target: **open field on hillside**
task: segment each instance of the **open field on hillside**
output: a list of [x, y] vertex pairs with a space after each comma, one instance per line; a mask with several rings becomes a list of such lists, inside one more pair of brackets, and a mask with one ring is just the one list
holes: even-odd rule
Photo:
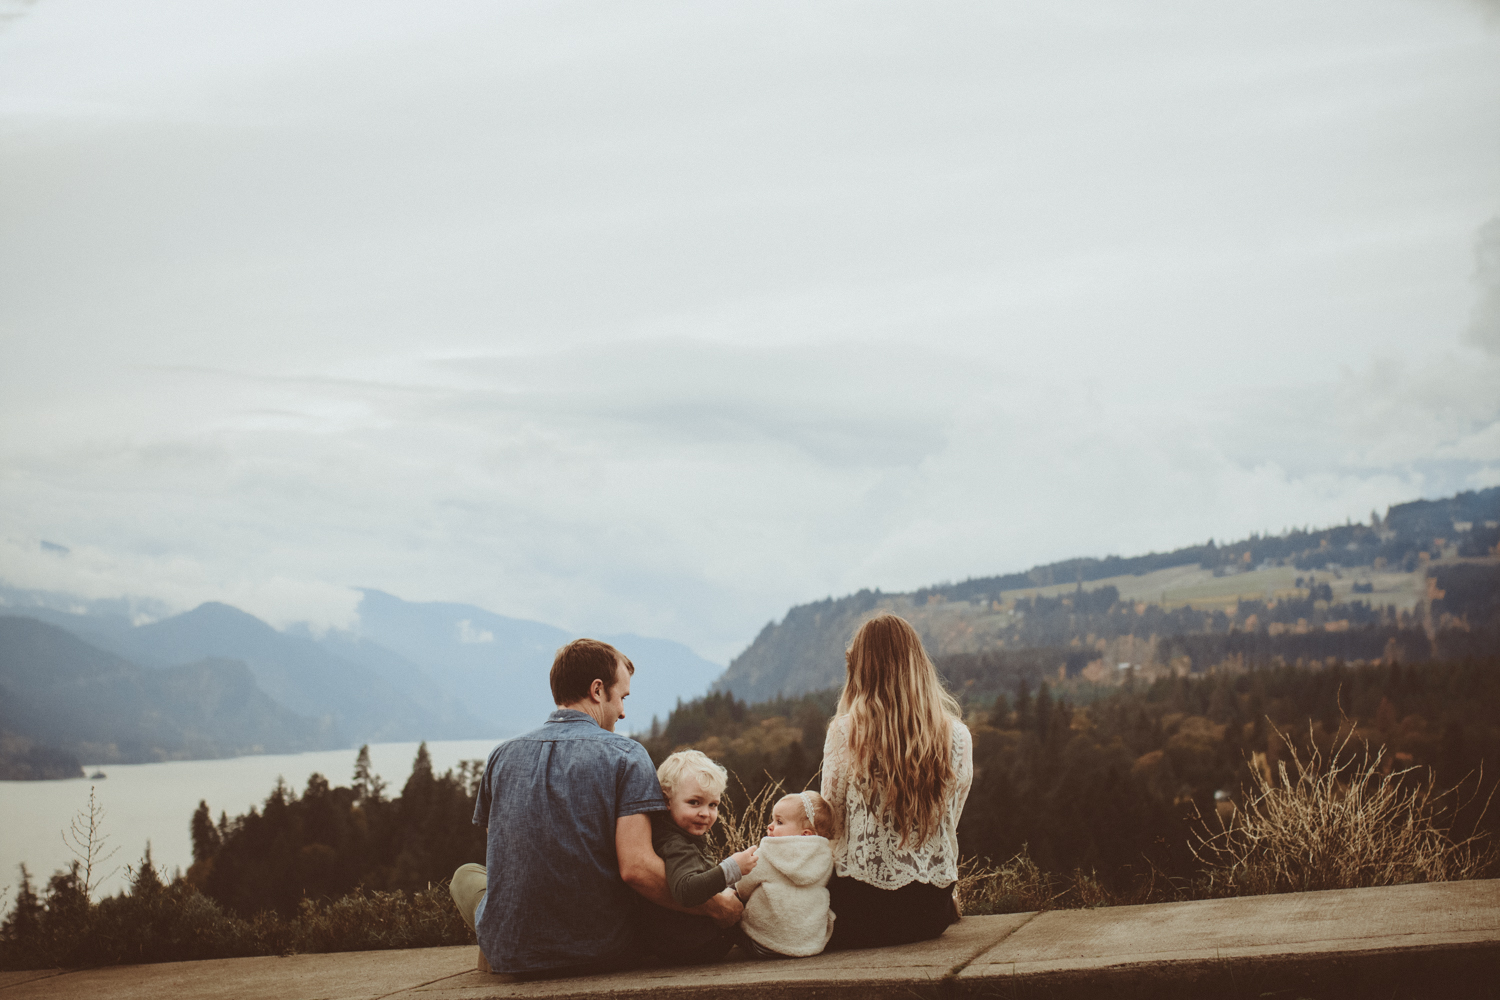
[[[1393, 605], [1400, 611], [1412, 611], [1425, 593], [1425, 570], [1434, 564], [1425, 564], [1413, 572], [1374, 570], [1364, 567], [1333, 571], [1302, 571], [1290, 566], [1265, 567], [1216, 577], [1213, 571], [1194, 566], [1175, 567], [1137, 576], [1127, 575], [1094, 581], [1084, 585], [1085, 592], [1108, 586], [1116, 586], [1121, 600], [1156, 603], [1166, 609], [1189, 605], [1199, 609], [1232, 608], [1239, 600], [1273, 600], [1305, 596], [1307, 588], [1297, 586], [1297, 581], [1315, 578], [1318, 583], [1329, 583], [1336, 603], [1361, 600], [1376, 606]], [[1035, 596], [1058, 597], [1075, 591], [1076, 584], [1003, 591], [1002, 598], [1007, 602]], [[1354, 584], [1372, 583], [1374, 592], [1355, 594]]]
[[[1188, 606], [1201, 611], [1224, 611], [1232, 616], [1239, 602], [1306, 599], [1311, 581], [1330, 586], [1334, 604], [1364, 602], [1376, 608], [1391, 606], [1399, 612], [1418, 612], [1427, 598], [1427, 573], [1430, 568], [1464, 562], [1500, 563], [1494, 558], [1480, 560], [1452, 557], [1424, 563], [1412, 572], [1377, 570], [1366, 567], [1308, 572], [1284, 565], [1218, 575], [1198, 566], [1175, 567], [1140, 575], [1123, 575], [1082, 584], [1085, 594], [1113, 586], [1122, 601], [1156, 605], [1168, 611]], [[934, 597], [918, 604], [908, 595], [882, 596], [867, 613], [887, 610], [907, 618], [920, 630], [932, 654], [975, 653], [1002, 645], [1003, 634], [1020, 620], [1015, 603], [1038, 597], [1057, 599], [1077, 592], [1077, 583], [1003, 591], [998, 601], [949, 601]], [[1355, 584], [1371, 586], [1370, 592], [1354, 592]]]

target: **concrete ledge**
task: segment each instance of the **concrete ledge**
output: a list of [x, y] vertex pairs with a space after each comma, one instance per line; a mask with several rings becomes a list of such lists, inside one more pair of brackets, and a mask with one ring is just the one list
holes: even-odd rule
[[733, 952], [729, 960], [708, 966], [644, 969], [602, 976], [521, 981], [474, 971], [477, 950], [471, 947], [220, 960], [84, 970], [13, 973], [0, 976], [0, 1000], [55, 1000], [89, 993], [127, 1000], [172, 1000], [189, 997], [297, 1000], [485, 1000], [493, 998], [678, 998], [682, 1000], [871, 997], [1245, 997], [1500, 996], [1500, 879], [1154, 905], [966, 918], [936, 941], [894, 948], [834, 953], [801, 960], [757, 961]]

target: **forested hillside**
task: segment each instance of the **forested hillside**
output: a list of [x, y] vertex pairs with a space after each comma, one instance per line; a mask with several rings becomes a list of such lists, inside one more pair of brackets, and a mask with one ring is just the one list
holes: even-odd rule
[[[841, 683], [844, 647], [860, 621], [877, 610], [891, 610], [913, 622], [933, 654], [987, 654], [1002, 650], [1045, 649], [1050, 671], [1065, 663], [1071, 673], [1096, 660], [1116, 666], [1125, 662], [1149, 672], [1169, 667], [1177, 655], [1194, 655], [1192, 644], [1163, 644], [1163, 639], [1199, 634], [1290, 630], [1339, 632], [1371, 625], [1438, 628], [1444, 614], [1463, 615], [1439, 596], [1445, 584], [1432, 573], [1466, 572], [1459, 567], [1500, 562], [1500, 486], [1436, 501], [1417, 501], [1390, 507], [1384, 519], [1372, 513], [1370, 523], [1252, 537], [1221, 545], [1214, 542], [1136, 558], [1075, 559], [1034, 568], [1027, 572], [938, 585], [902, 595], [868, 591], [792, 607], [782, 621], [769, 623], [716, 684], [715, 688], [752, 701], [822, 689]], [[1328, 642], [1329, 654], [1369, 658], [1368, 651], [1352, 652], [1351, 639]]]
[[[1461, 650], [1455, 660], [1401, 659], [1351, 666], [1338, 661], [1221, 668], [1208, 673], [1129, 682], [1084, 705], [1068, 699], [1069, 683], [1018, 681], [1012, 694], [963, 699], [975, 742], [975, 780], [960, 826], [960, 849], [964, 856], [1002, 861], [1024, 850], [1047, 872], [1087, 871], [1112, 892], [1130, 894], [1155, 877], [1190, 883], [1200, 868], [1189, 847], [1193, 829], [1231, 803], [1243, 806], [1253, 767], [1264, 771], [1289, 758], [1289, 745], [1329, 753], [1347, 736], [1354, 753], [1382, 750], [1384, 771], [1417, 768], [1407, 780], [1421, 781], [1430, 767], [1440, 788], [1460, 786], [1444, 817], [1461, 837], [1474, 830], [1500, 834], [1500, 817], [1482, 810], [1500, 763], [1500, 653], [1492, 630], [1479, 645], [1441, 633], [1435, 647]], [[817, 783], [825, 725], [835, 703], [835, 691], [751, 706], [722, 693], [683, 705], [646, 744], [655, 760], [685, 746], [697, 747], [728, 765], [751, 795], [774, 779], [793, 789]], [[964, 691], [976, 673], [971, 656], [940, 659], [939, 669], [953, 689]]]

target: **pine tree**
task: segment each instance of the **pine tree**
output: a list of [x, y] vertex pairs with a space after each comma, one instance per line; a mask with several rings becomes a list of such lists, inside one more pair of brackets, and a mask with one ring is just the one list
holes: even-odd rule
[[1045, 744], [1052, 722], [1053, 708], [1049, 685], [1044, 680], [1039, 686], [1036, 698], [1035, 709], [1036, 726], [1039, 738]]
[[200, 805], [192, 816], [190, 825], [192, 842], [193, 858], [195, 863], [203, 862], [216, 854], [222, 842], [219, 830], [215, 827], [205, 800], [200, 800]]
[[368, 744], [363, 744], [357, 757], [352, 784], [357, 802], [361, 803], [382, 801], [385, 784], [381, 778], [372, 772]]
[[27, 867], [24, 863], [19, 866], [21, 879], [16, 898], [9, 913], [0, 924], [0, 940], [11, 946], [18, 952], [28, 951], [38, 946], [42, 929], [43, 905], [33, 888]]
[[434, 776], [429, 752], [424, 740], [419, 746], [413, 765], [412, 773], [403, 788], [402, 796], [403, 800], [419, 800], [413, 803], [419, 808], [425, 807], [430, 796], [430, 790], [434, 782]]
[[1032, 698], [1027, 680], [1023, 677], [1019, 683], [1016, 699], [1017, 727], [1023, 730], [1031, 728], [1033, 720], [1032, 709]]

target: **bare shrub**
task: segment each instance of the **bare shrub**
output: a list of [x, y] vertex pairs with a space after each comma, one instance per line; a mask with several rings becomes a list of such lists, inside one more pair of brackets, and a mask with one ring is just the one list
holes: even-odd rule
[[960, 866], [959, 879], [955, 886], [955, 898], [962, 914], [977, 915], [1113, 905], [1116, 901], [1091, 872], [1080, 870], [1065, 874], [1042, 871], [1030, 857], [1024, 845], [1021, 852], [1000, 866], [967, 858]]
[[87, 804], [71, 820], [69, 830], [63, 833], [63, 841], [77, 861], [79, 867], [77, 874], [81, 881], [81, 889], [86, 898], [91, 898], [98, 886], [119, 871], [119, 865], [105, 873], [103, 869], [119, 850], [108, 845], [109, 836], [103, 831], [104, 807], [97, 801], [96, 786], [91, 785]]
[[[1483, 832], [1456, 839], [1453, 832], [1460, 812], [1472, 802], [1461, 798], [1458, 787], [1438, 790], [1431, 769], [1414, 767], [1393, 772], [1384, 762], [1385, 749], [1350, 751], [1351, 731], [1324, 756], [1312, 739], [1305, 761], [1292, 741], [1283, 734], [1290, 760], [1278, 762], [1275, 773], [1251, 760], [1252, 795], [1226, 822], [1216, 817], [1202, 819], [1191, 848], [1205, 868], [1205, 895], [1247, 895], [1481, 878], [1494, 866], [1495, 851], [1483, 844]], [[1467, 825], [1477, 830], [1478, 819]]]

